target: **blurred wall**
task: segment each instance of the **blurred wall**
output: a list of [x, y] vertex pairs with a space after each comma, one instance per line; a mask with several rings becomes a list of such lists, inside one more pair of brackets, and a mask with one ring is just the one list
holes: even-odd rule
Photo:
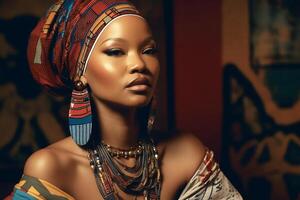
[[224, 67], [223, 119], [222, 160], [221, 166], [234, 184], [243, 194], [245, 199], [256, 200], [300, 200], [300, 91], [300, 16], [299, 12], [300, 6], [300, 1], [286, 0], [275, 1], [269, 0], [253, 0], [249, 1], [239, 0], [223, 0], [222, 19], [223, 23], [222, 32], [223, 53], [222, 60]]
[[173, 24], [174, 28], [174, 82], [176, 127], [179, 131], [196, 133], [200, 138], [209, 148], [213, 149], [218, 157], [220, 152], [221, 136], [222, 100], [222, 71], [221, 22], [221, 16], [222, 0], [205, 1], [191, 0], [187, 1], [179, 0], [174, 0], [174, 20]]
[[196, 133], [205, 144], [216, 152], [221, 162], [221, 168], [246, 199], [258, 200], [263, 199], [277, 200], [285, 199], [298, 200], [300, 196], [300, 98], [300, 84], [299, 80], [300, 70], [300, 1], [286, 0], [254, 0], [248, 1], [240, 0], [186, 1], [174, 0], [174, 79], [175, 113], [176, 127], [179, 131]]

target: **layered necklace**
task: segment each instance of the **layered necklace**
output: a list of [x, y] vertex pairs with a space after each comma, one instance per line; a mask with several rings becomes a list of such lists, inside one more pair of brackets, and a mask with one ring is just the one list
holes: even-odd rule
[[[149, 141], [140, 141], [137, 145], [127, 149], [120, 149], [109, 145], [102, 142], [96, 146], [93, 150], [89, 150], [90, 165], [93, 170], [98, 188], [102, 196], [106, 200], [117, 200], [122, 199], [117, 190], [119, 189], [126, 193], [136, 197], [142, 195], [143, 195], [145, 200], [156, 200], [160, 199], [160, 193], [161, 185], [160, 172], [158, 162], [158, 152], [153, 142]], [[121, 162], [120, 158], [123, 159], [135, 158], [136, 161], [134, 166], [127, 166]]]

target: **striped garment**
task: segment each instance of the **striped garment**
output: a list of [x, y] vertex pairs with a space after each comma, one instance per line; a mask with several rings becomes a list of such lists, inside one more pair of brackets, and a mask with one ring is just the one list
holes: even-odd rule
[[[186, 186], [180, 196], [179, 200], [234, 200], [241, 200], [243, 199], [239, 193], [230, 182], [222, 172], [217, 164], [214, 160], [213, 152], [208, 150], [207, 150], [202, 162], [196, 172]], [[71, 200], [76, 199], [60, 189], [48, 182], [34, 177], [23, 175], [19, 183], [15, 185], [15, 187], [12, 197], [7, 199], [18, 200], [46, 200], [44, 199], [53, 200]]]
[[70, 195], [66, 193], [62, 190], [48, 182], [34, 177], [23, 175], [19, 183], [15, 185], [14, 191], [12, 196], [12, 200], [46, 200], [44, 199], [51, 200], [72, 200], [76, 199], [74, 198]]
[[207, 150], [202, 162], [199, 167], [195, 174], [193, 175], [191, 179], [185, 187], [178, 200], [241, 200], [243, 199], [239, 192], [237, 191], [220, 169], [218, 164], [214, 160], [214, 155], [212, 151]]

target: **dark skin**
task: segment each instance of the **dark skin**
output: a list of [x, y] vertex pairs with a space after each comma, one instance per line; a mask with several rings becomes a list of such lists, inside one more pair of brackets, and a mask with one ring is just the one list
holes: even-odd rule
[[[98, 112], [98, 122], [101, 128], [100, 138], [106, 143], [119, 148], [125, 149], [135, 144], [138, 140], [139, 126], [135, 116], [138, 108], [149, 104], [159, 75], [159, 63], [156, 54], [156, 46], [148, 26], [144, 19], [134, 16], [124, 16], [110, 23], [100, 36], [91, 54], [85, 74], [81, 78], [82, 81], [88, 84], [91, 89], [96, 112]], [[26, 162], [24, 170], [24, 174], [39, 178], [49, 182], [75, 198], [85, 200], [103, 199], [100, 194], [96, 184], [94, 176], [89, 164], [88, 155], [86, 151], [75, 144], [70, 136], [34, 153]], [[199, 140], [191, 134], [186, 133], [169, 139], [163, 142], [158, 142], [158, 147], [162, 180], [161, 199], [166, 200], [170, 200], [174, 199], [187, 183], [193, 175], [199, 166], [203, 158], [205, 152], [205, 148]], [[128, 83], [139, 77], [147, 78], [150, 84], [146, 85], [142, 84], [128, 87]], [[134, 157], [129, 159], [121, 159], [125, 164], [132, 165], [136, 162]], [[125, 199], [134, 199], [134, 197], [119, 190], [119, 194]], [[137, 199], [144, 199], [140, 195]]]

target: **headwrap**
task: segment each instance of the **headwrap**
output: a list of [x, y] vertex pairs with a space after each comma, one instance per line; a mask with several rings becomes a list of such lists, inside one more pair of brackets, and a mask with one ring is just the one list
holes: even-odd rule
[[98, 36], [107, 24], [118, 17], [127, 14], [140, 15], [134, 6], [126, 0], [59, 0], [51, 7], [45, 17], [42, 18], [30, 35], [28, 49], [28, 57], [29, 65], [35, 80], [45, 87], [55, 92], [69, 91], [72, 90], [72, 83], [79, 78], [84, 73], [89, 56]]

